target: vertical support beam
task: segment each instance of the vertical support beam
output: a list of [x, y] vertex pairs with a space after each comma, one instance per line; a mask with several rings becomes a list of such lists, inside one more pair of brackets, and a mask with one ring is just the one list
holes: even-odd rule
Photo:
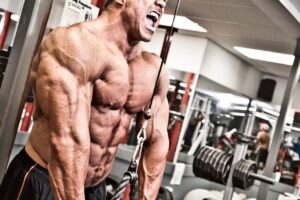
[[[223, 200], [231, 200], [233, 196], [234, 190], [233, 184], [232, 182], [232, 178], [235, 166], [239, 160], [244, 159], [247, 152], [248, 146], [248, 144], [243, 144], [237, 143], [236, 146], [232, 163], [229, 175], [224, 193], [223, 198]], [[247, 120], [245, 126], [244, 135], [249, 136], [251, 136], [253, 128], [255, 121], [255, 115], [257, 110], [257, 106], [255, 104], [255, 108], [254, 110], [251, 114], [248, 112], [246, 120]], [[248, 110], [249, 110], [251, 106], [251, 101], [249, 104], [250, 106]]]
[[3, 17], [4, 23], [3, 28], [0, 34], [0, 49], [3, 49], [4, 45], [7, 35], [8, 32], [11, 19], [10, 20], [11, 14], [11, 13], [6, 11], [6, 13], [5, 11]]
[[[298, 38], [296, 48], [294, 55], [295, 55], [295, 59], [292, 67], [286, 88], [280, 111], [280, 114], [278, 119], [270, 148], [270, 152], [273, 152], [268, 156], [267, 160], [263, 175], [268, 177], [272, 177], [273, 172], [276, 162], [281, 142], [282, 142], [284, 129], [286, 122], [287, 114], [291, 104], [293, 95], [300, 75], [300, 66], [299, 62], [300, 54], [300, 38]], [[268, 184], [264, 183], [261, 183], [258, 194], [257, 199], [260, 200], [265, 200], [267, 199], [268, 191]]]
[[[175, 127], [172, 129], [170, 134], [169, 135], [170, 139], [170, 143], [169, 152], [167, 157], [167, 161], [172, 162], [174, 159], [174, 157], [178, 143], [182, 144], [179, 142], [180, 133], [182, 125], [182, 121], [178, 121], [175, 123]], [[191, 85], [194, 77], [194, 75], [193, 73], [189, 73], [188, 76], [187, 83], [184, 94], [182, 98], [181, 103], [179, 108], [179, 112], [181, 113], [185, 113], [186, 111], [190, 96], [189, 94], [190, 94]]]
[[199, 76], [200, 66], [199, 69], [198, 73], [195, 74], [195, 78], [194, 79], [193, 84], [191, 87], [192, 91], [191, 89], [189, 100], [189, 101], [185, 110], [184, 115], [184, 120], [183, 120], [181, 128], [180, 133], [177, 144], [175, 154], [173, 159], [173, 163], [176, 163], [178, 159], [180, 150], [181, 148], [181, 142], [179, 141], [182, 141], [184, 137], [186, 131], [188, 127], [190, 118], [191, 118], [192, 111], [191, 110], [193, 100], [195, 95], [196, 87], [198, 82]]
[[45, 20], [47, 20], [52, 1], [34, 0], [26, 0], [24, 3], [15, 40], [10, 56], [0, 93], [0, 168], [0, 182], [2, 181], [13, 145], [24, 104], [27, 93], [28, 81], [27, 81], [30, 69], [30, 65], [36, 48], [39, 44], [40, 39], [44, 32], [45, 24], [46, 26]]
[[[183, 139], [189, 124], [189, 120], [190, 120], [192, 114], [192, 110], [191, 109], [195, 94], [196, 90], [196, 89], [200, 75], [201, 65], [202, 67], [203, 58], [201, 58], [200, 64], [194, 76], [195, 76], [193, 83], [193, 84], [191, 87], [190, 97], [189, 100], [188, 104], [186, 108], [186, 112], [184, 114], [184, 119], [180, 133], [178, 141], [182, 141]], [[173, 161], [173, 163], [176, 163], [178, 159], [180, 150], [181, 148], [181, 144], [182, 143], [178, 142], [177, 145]], [[207, 46], [207, 41], [206, 41], [204, 46], [205, 50]]]

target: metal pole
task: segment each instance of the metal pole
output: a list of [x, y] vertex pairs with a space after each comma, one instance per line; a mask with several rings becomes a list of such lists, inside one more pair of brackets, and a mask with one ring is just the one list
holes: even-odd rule
[[[290, 107], [292, 100], [292, 96], [293, 96], [296, 85], [299, 79], [300, 73], [299, 56], [300, 58], [300, 38], [298, 38], [296, 48], [294, 55], [295, 55], [295, 59], [292, 67], [286, 88], [280, 111], [280, 114], [278, 119], [270, 148], [270, 152], [271, 152], [268, 157], [267, 160], [263, 175], [268, 177], [272, 177], [273, 172], [276, 162], [280, 145], [282, 141], [282, 138], [286, 121], [288, 110]], [[261, 183], [258, 194], [257, 199], [260, 200], [265, 200], [267, 199], [268, 189], [268, 184], [264, 183]]]
[[187, 111], [183, 114], [185, 115], [183, 123], [181, 129], [179, 137], [177, 144], [175, 153], [173, 161], [173, 163], [176, 163], [178, 159], [181, 147], [181, 142], [183, 139], [186, 131], [188, 127], [190, 118], [191, 118], [192, 112], [191, 108], [192, 106], [192, 102], [194, 98], [197, 84], [199, 77], [199, 73], [196, 73], [192, 88], [193, 88], [190, 93], [190, 96], [189, 101], [186, 110]]
[[14, 43], [9, 59], [0, 93], [0, 171], [0, 181], [1, 183], [5, 172], [16, 134], [18, 125], [20, 120], [20, 116], [23, 109], [24, 102], [27, 94], [27, 90], [28, 86], [27, 81], [30, 69], [30, 66], [33, 55], [46, 25], [45, 20], [47, 20], [52, 1], [34, 0], [26, 0], [24, 3]]
[[[179, 142], [181, 145], [181, 140], [179, 140], [181, 127], [182, 127], [182, 122], [180, 121], [176, 121], [174, 126], [169, 134], [169, 138], [170, 144], [169, 150], [167, 158], [167, 161], [171, 162], [174, 160], [174, 156], [176, 151], [177, 145]], [[186, 108], [189, 101], [189, 96], [191, 85], [193, 81], [194, 77], [194, 74], [192, 73], [188, 73], [187, 76], [187, 81], [184, 94], [182, 98], [180, 103], [179, 110], [180, 113], [184, 113], [186, 112]]]
[[[236, 146], [234, 153], [234, 155], [230, 171], [228, 179], [224, 193], [223, 198], [223, 200], [231, 200], [234, 192], [234, 186], [233, 188], [232, 178], [235, 166], [237, 163], [239, 161], [244, 158], [247, 152], [248, 144], [243, 144], [237, 143]], [[251, 136], [255, 120], [255, 115], [257, 108], [256, 106], [252, 114], [248, 114], [247, 119], [247, 123], [245, 127], [245, 130], [244, 135], [249, 136]]]
[[[195, 94], [197, 85], [199, 79], [201, 66], [202, 66], [203, 58], [202, 59], [200, 63], [201, 63], [198, 69], [195, 74], [195, 78], [193, 82], [193, 85], [191, 86], [192, 90], [190, 94], [190, 96], [189, 101], [186, 110], [187, 111], [183, 114], [185, 115], [184, 119], [180, 133], [178, 141], [179, 141], [177, 144], [175, 153], [173, 161], [173, 163], [176, 163], [178, 159], [181, 147], [181, 141], [183, 140], [184, 136], [189, 124], [190, 119], [192, 114], [192, 110], [191, 109]], [[205, 49], [207, 46], [207, 42], [206, 40]]]

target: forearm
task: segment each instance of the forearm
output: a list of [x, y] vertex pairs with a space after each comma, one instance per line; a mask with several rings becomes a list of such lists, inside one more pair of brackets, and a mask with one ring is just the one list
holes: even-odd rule
[[68, 138], [56, 138], [51, 147], [51, 159], [48, 164], [48, 168], [49, 172], [51, 185], [56, 199], [59, 200], [84, 200], [84, 186], [85, 178], [87, 173], [89, 154], [89, 146], [76, 143]]
[[168, 139], [166, 134], [160, 134], [160, 138], [155, 139], [155, 140], [150, 142], [148, 146], [144, 150], [144, 151], [139, 170], [139, 199], [142, 200], [155, 199], [158, 193], [161, 183], [163, 176], [166, 160], [168, 149]]

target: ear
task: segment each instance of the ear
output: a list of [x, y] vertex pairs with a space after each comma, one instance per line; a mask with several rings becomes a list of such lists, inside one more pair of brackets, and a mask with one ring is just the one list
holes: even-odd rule
[[122, 5], [124, 5], [126, 1], [127, 0], [114, 0], [117, 4]]

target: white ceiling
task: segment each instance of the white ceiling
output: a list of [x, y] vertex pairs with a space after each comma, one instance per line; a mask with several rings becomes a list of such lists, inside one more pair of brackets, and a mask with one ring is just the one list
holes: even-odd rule
[[[282, 77], [288, 77], [290, 72], [291, 66], [284, 65], [252, 60], [245, 57], [232, 48], [235, 46], [239, 46], [277, 52], [282, 53], [293, 54], [296, 44], [296, 38], [300, 36], [300, 25], [297, 21], [278, 0], [181, 0], [178, 12], [178, 15], [184, 15], [208, 30], [208, 33], [192, 33], [197, 35], [207, 37], [221, 46], [245, 60], [264, 73]], [[166, 11], [168, 13], [173, 13], [178, 0], [168, 0]], [[299, 5], [300, 0], [296, 0]]]

